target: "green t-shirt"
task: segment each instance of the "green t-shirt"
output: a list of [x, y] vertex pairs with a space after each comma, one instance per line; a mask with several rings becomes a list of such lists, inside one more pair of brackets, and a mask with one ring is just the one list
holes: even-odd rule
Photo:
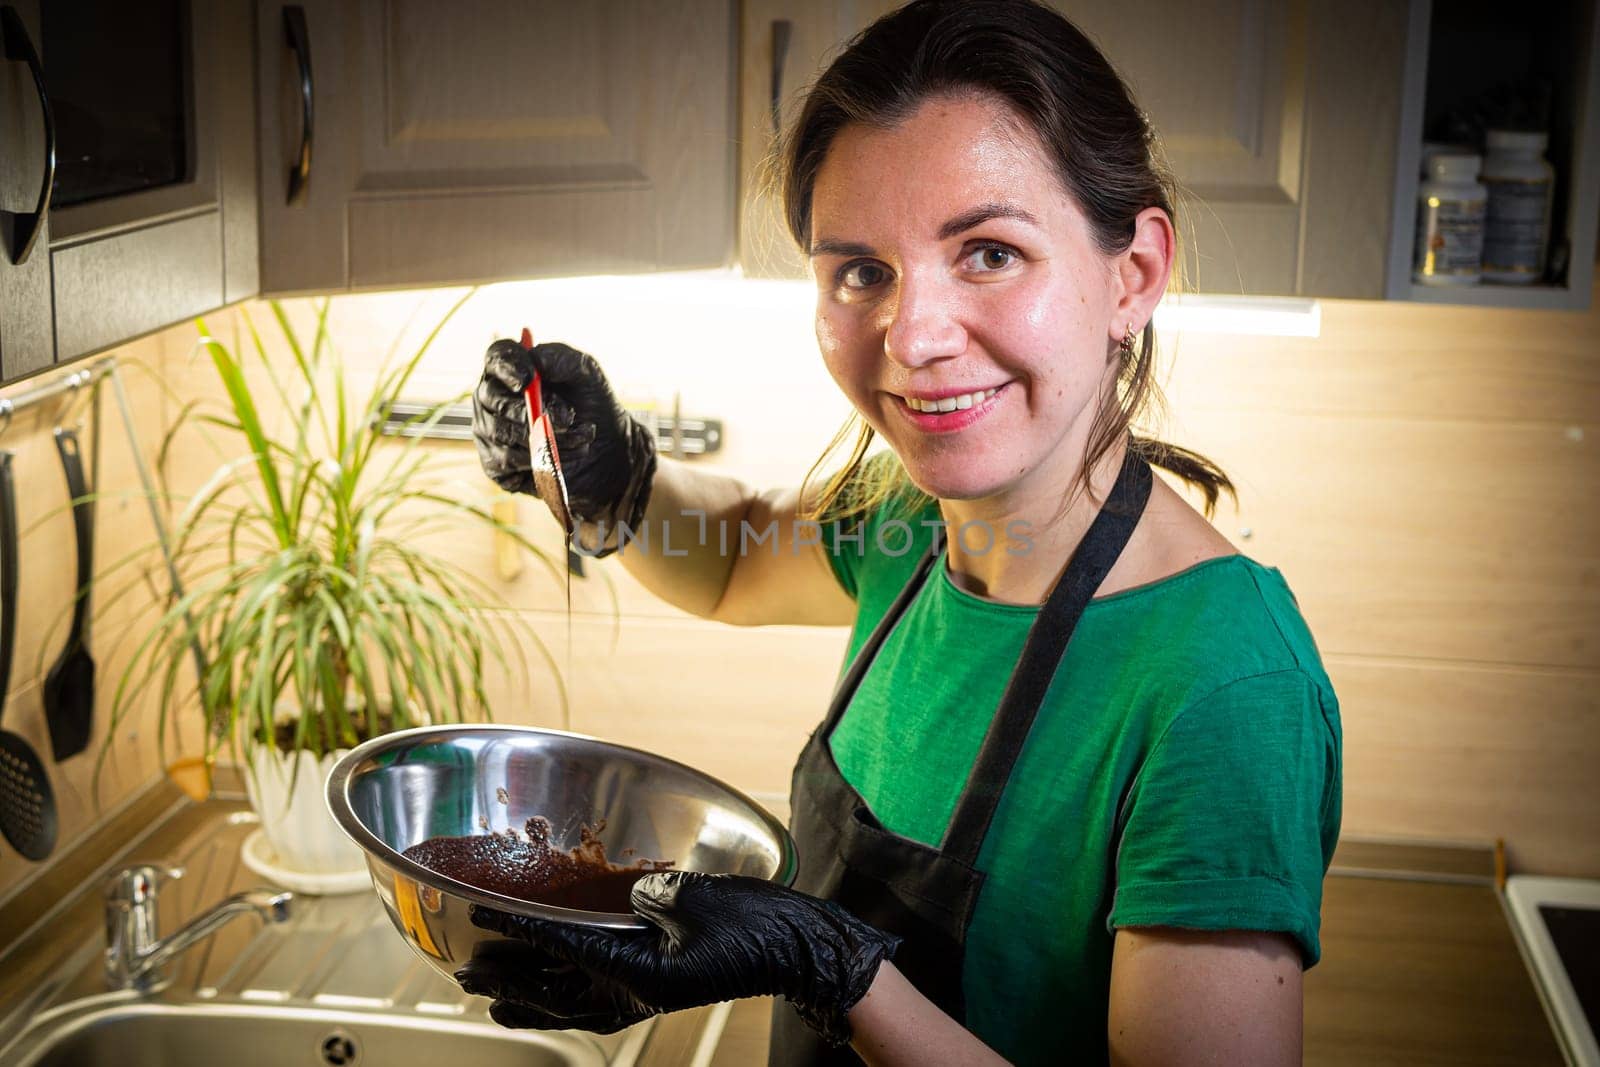
[[[1321, 885], [1339, 833], [1341, 737], [1336, 699], [1311, 636], [1280, 573], [1239, 555], [1209, 560], [1160, 581], [1093, 600], [1087, 607], [1011, 776], [978, 861], [987, 876], [968, 931], [963, 964], [968, 1028], [1015, 1063], [1104, 1062], [1113, 930], [1124, 925], [1280, 931], [1297, 939], [1307, 968], [1317, 961]], [[944, 557], [886, 641], [830, 740], [840, 770], [888, 830], [929, 845], [938, 845], [1038, 609], [981, 600], [953, 584]], [[847, 666], [917, 566], [933, 534], [928, 525], [884, 526], [881, 513], [866, 520], [855, 540], [823, 532], [836, 576], [859, 604]], [[939, 518], [934, 504], [919, 518]]]

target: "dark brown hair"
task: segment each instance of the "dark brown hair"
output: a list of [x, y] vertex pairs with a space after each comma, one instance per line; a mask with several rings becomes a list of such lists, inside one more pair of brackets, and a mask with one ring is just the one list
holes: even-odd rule
[[[1124, 82], [1097, 47], [1068, 20], [1031, 0], [914, 0], [860, 32], [816, 80], [782, 147], [781, 178], [786, 224], [803, 252], [810, 248], [813, 193], [817, 175], [837, 134], [852, 123], [888, 127], [907, 119], [927, 98], [976, 93], [1003, 101], [1025, 120], [1045, 148], [1061, 183], [1086, 217], [1101, 253], [1113, 257], [1129, 248], [1139, 212], [1157, 206], [1176, 222], [1174, 185], [1163, 163], [1155, 134]], [[1086, 488], [1088, 474], [1125, 434], [1136, 452], [1202, 490], [1208, 516], [1222, 492], [1236, 495], [1228, 476], [1210, 460], [1185, 448], [1130, 433], [1132, 422], [1162, 400], [1153, 375], [1155, 340], [1153, 324], [1146, 324], [1136, 344], [1121, 348], [1115, 401], [1101, 407], [1091, 431], [1079, 487]], [[806, 477], [809, 485], [828, 455], [855, 436], [848, 460], [827, 481], [807, 513], [832, 516], [873, 507], [904, 487], [904, 468], [863, 464], [875, 431], [854, 415]]]

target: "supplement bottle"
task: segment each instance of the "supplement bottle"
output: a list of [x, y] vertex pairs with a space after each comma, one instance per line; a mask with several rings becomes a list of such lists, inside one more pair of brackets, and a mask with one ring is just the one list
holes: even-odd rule
[[1540, 280], [1545, 272], [1554, 176], [1553, 167], [1542, 157], [1548, 140], [1545, 133], [1492, 130], [1485, 135], [1488, 151], [1480, 178], [1488, 190], [1482, 270], [1483, 280], [1506, 284], [1529, 284]]
[[1413, 278], [1417, 283], [1446, 286], [1475, 285], [1480, 281], [1485, 219], [1488, 191], [1477, 179], [1482, 160], [1477, 154], [1436, 154], [1429, 160], [1429, 178], [1419, 186]]

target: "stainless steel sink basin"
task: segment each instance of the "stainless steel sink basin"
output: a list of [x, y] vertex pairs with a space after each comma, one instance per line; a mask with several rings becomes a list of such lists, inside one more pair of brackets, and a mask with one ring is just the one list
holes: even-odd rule
[[[727, 1011], [711, 1009], [660, 1017], [613, 1035], [508, 1031], [489, 1020], [486, 1000], [469, 995], [418, 957], [392, 927], [373, 893], [299, 898], [288, 921], [264, 925], [252, 918], [229, 923], [170, 962], [165, 983], [148, 990], [108, 991], [104, 971], [105, 932], [92, 924], [100, 909], [98, 897], [80, 911], [88, 921], [42, 929], [36, 941], [51, 962], [18, 994], [0, 1000], [0, 1063], [7, 1067], [351, 1067], [358, 1064], [391, 1067], [661, 1067], [705, 1060], [720, 1033]], [[169, 851], [135, 859], [172, 859], [187, 872], [162, 892], [162, 933], [181, 927], [218, 900], [261, 882], [239, 862], [239, 842], [258, 824], [253, 816], [223, 808], [188, 831]]]
[[574, 1035], [513, 1033], [480, 1023], [360, 1013], [241, 1005], [173, 1005], [137, 1001], [85, 1006], [50, 1018], [41, 1018], [17, 1046], [8, 1051], [8, 1062], [16, 1067], [79, 1067], [102, 1064], [130, 1067], [346, 1067], [353, 1065], [425, 1065], [458, 1063], [481, 1067], [605, 1067], [608, 1057], [596, 1045]]

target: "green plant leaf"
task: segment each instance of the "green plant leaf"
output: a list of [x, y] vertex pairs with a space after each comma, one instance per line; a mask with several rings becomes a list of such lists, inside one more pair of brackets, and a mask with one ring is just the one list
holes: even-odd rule
[[273, 464], [268, 443], [251, 393], [240, 366], [221, 344], [210, 338], [203, 320], [197, 320], [198, 327], [207, 338], [206, 347], [233, 405], [234, 411], [249, 442], [277, 528], [280, 544], [287, 548], [292, 542], [292, 531], [279, 485], [278, 472]]

